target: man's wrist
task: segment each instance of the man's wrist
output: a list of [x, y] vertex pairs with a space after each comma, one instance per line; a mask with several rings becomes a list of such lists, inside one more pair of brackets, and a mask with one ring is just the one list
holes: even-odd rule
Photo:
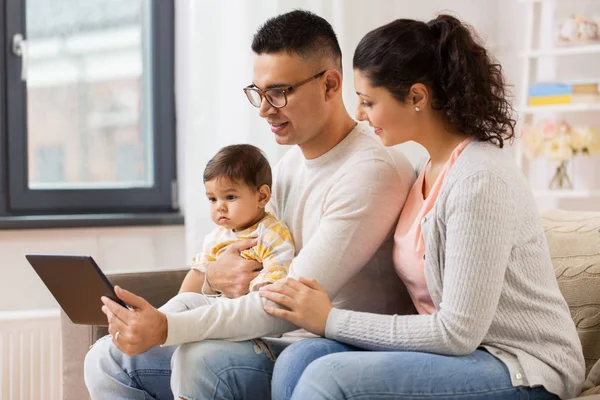
[[215, 289], [210, 282], [209, 277], [209, 275], [210, 265], [207, 265], [207, 266], [204, 273], [204, 278], [203, 293], [206, 294], [221, 294], [221, 292]]
[[162, 322], [160, 329], [159, 330], [160, 334], [159, 341], [159, 345], [163, 346], [166, 342], [168, 337], [168, 319], [166, 315], [166, 314], [161, 312], [162, 320], [161, 318]]

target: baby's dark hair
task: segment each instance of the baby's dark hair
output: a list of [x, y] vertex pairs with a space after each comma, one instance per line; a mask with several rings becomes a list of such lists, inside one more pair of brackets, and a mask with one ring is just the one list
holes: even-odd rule
[[270, 165], [264, 153], [258, 148], [252, 145], [246, 144], [238, 144], [224, 147], [208, 162], [203, 175], [203, 179], [204, 183], [211, 180], [223, 177], [227, 177], [233, 182], [242, 182], [257, 190], [263, 185], [268, 185], [270, 189], [272, 185], [272, 174]]
[[412, 84], [419, 83], [426, 85], [432, 93], [431, 108], [441, 111], [450, 125], [458, 131], [472, 136], [481, 141], [489, 141], [500, 147], [504, 146], [504, 141], [513, 138], [515, 121], [512, 117], [512, 107], [507, 98], [508, 92], [501, 66], [480, 43], [472, 28], [451, 15], [440, 15], [427, 23], [408, 19], [399, 19], [369, 32], [360, 42], [353, 57], [353, 67], [368, 78], [372, 86], [386, 88], [399, 102], [406, 103]]

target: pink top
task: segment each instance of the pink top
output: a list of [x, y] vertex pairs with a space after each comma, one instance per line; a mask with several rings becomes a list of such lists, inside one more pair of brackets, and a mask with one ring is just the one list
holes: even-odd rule
[[409, 193], [400, 217], [395, 233], [395, 241], [393, 258], [396, 271], [406, 286], [413, 302], [419, 314], [433, 314], [436, 310], [428, 290], [424, 274], [425, 256], [425, 245], [421, 230], [421, 223], [424, 217], [433, 207], [446, 176], [451, 167], [472, 138], [467, 138], [456, 147], [435, 181], [426, 199], [423, 194], [425, 187], [425, 168], [421, 172]]

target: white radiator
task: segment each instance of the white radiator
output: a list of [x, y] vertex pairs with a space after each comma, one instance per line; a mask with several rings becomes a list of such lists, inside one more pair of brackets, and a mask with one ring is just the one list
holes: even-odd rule
[[62, 396], [62, 373], [60, 327], [60, 316], [58, 310], [40, 310], [42, 311], [0, 312], [0, 400], [60, 400]]

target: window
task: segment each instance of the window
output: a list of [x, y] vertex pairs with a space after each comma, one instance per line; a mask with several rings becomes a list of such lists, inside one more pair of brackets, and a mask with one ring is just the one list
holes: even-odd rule
[[8, 216], [40, 214], [169, 212], [177, 209], [176, 199], [174, 81], [174, 11], [173, 0], [30, 0], [22, 1], [0, 0], [0, 36], [5, 52], [0, 68], [0, 215]]
[[35, 171], [35, 181], [52, 184], [53, 183], [63, 182], [65, 179], [65, 169], [64, 160], [65, 156], [63, 146], [57, 145], [52, 145], [48, 146], [37, 146], [35, 153], [35, 158], [33, 162], [36, 164], [30, 168]]

